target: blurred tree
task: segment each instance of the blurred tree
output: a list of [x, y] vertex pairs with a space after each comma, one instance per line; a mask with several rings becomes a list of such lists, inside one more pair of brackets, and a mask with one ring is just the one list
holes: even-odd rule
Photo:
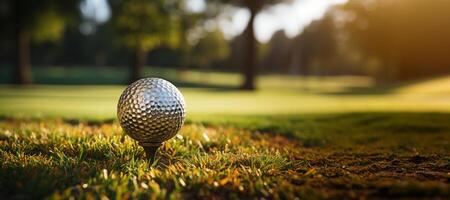
[[396, 1], [388, 0], [351, 0], [338, 9], [339, 17], [344, 19], [345, 27], [348, 32], [353, 43], [356, 46], [369, 58], [375, 58], [379, 60], [378, 79], [382, 81], [391, 80], [416, 78], [421, 76], [446, 73], [450, 73], [450, 59], [447, 58], [450, 53], [450, 1], [444, 0], [429, 0], [425, 1], [421, 0]]
[[257, 56], [258, 54], [257, 49], [258, 49], [254, 31], [254, 26], [256, 15], [262, 10], [269, 5], [275, 4], [277, 3], [291, 1], [289, 0], [215, 0], [224, 3], [246, 8], [250, 13], [250, 17], [246, 27], [243, 33], [245, 40], [245, 56], [242, 70], [244, 77], [244, 81], [240, 89], [251, 90], [256, 89], [255, 80], [257, 73]]
[[272, 37], [268, 44], [268, 48], [269, 48], [267, 53], [262, 60], [261, 66], [268, 71], [275, 72], [273, 71], [280, 72], [287, 72], [286, 66], [287, 68], [288, 66], [290, 49], [292, 48], [292, 39], [288, 38], [283, 30], [278, 30], [280, 31], [275, 32]]
[[30, 0], [0, 0], [3, 7], [2, 11], [7, 14], [2, 15], [2, 21], [8, 21], [8, 23], [3, 24], [4, 27], [12, 30], [15, 49], [14, 58], [13, 82], [17, 84], [32, 84], [32, 79], [30, 63], [30, 40], [38, 42], [49, 41], [54, 41], [59, 39], [64, 31], [65, 27], [72, 17], [78, 14], [78, 10], [79, 0], [42, 0], [38, 1]]
[[130, 83], [140, 78], [145, 63], [146, 55], [149, 50], [162, 45], [174, 46], [178, 44], [177, 32], [179, 28], [179, 20], [176, 16], [177, 1], [153, 0], [110, 0], [110, 4], [112, 11], [112, 21], [119, 35], [121, 43], [128, 48], [133, 49], [134, 53], [132, 61]]
[[222, 31], [217, 29], [211, 32], [207, 32], [204, 37], [200, 38], [197, 44], [194, 45], [191, 58], [191, 62], [192, 64], [203, 68], [208, 67], [214, 62], [225, 59], [229, 54], [230, 50], [229, 49], [228, 43], [225, 39], [223, 35]]
[[[78, 66], [83, 66], [90, 67], [93, 65], [97, 66], [114, 65], [124, 65], [129, 64], [122, 58], [128, 56], [129, 52], [119, 44], [117, 34], [114, 30], [112, 24], [108, 22], [109, 14], [103, 14], [100, 19], [96, 13], [106, 13], [98, 9], [107, 9], [109, 12], [109, 7], [105, 0], [83, 0], [80, 4], [80, 15], [76, 17], [71, 18], [71, 26], [67, 28], [58, 43], [51, 42], [35, 43], [31, 44], [31, 59], [33, 63], [39, 66], [57, 65], [61, 67]], [[92, 7], [95, 2], [104, 1], [103, 5], [108, 7], [104, 8]]]
[[243, 68], [244, 56], [243, 57], [244, 51], [243, 52], [244, 43], [244, 39], [242, 35], [238, 35], [229, 41], [230, 53], [229, 57], [226, 60], [226, 65], [228, 65], [227, 69], [230, 70], [234, 71], [238, 71]]
[[191, 63], [192, 59], [191, 56], [193, 48], [192, 41], [188, 41], [191, 37], [192, 32], [197, 28], [199, 28], [204, 21], [212, 17], [210, 13], [206, 12], [206, 10], [201, 12], [195, 12], [190, 10], [187, 6], [187, 0], [178, 0], [178, 15], [180, 20], [179, 33], [179, 45], [177, 50], [179, 54], [180, 58], [179, 68], [179, 75], [181, 80], [185, 78], [184, 75], [187, 68]]
[[[290, 60], [299, 60], [298, 65], [299, 63], [300, 73], [305, 74], [312, 74], [312, 65], [314, 61], [314, 63], [325, 64], [325, 62], [330, 60], [336, 53], [337, 47], [336, 34], [333, 18], [326, 16], [319, 20], [314, 21], [304, 29], [302, 33], [297, 36], [294, 40], [292, 50], [292, 54]], [[316, 74], [327, 69], [315, 69]]]

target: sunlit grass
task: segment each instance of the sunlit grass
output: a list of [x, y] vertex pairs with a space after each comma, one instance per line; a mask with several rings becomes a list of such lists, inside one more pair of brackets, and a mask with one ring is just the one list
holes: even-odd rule
[[441, 95], [445, 94], [450, 95], [450, 76], [443, 76], [445, 77], [434, 78], [436, 79], [418, 81], [414, 83], [410, 84], [407, 85], [396, 90], [396, 92], [401, 93], [409, 93], [430, 94]]
[[[372, 88], [369, 80], [359, 77], [340, 77], [295, 79], [291, 77], [275, 76], [260, 77], [261, 89], [255, 92], [250, 92], [222, 89], [192, 88], [180, 87], [187, 101], [188, 111], [188, 117], [194, 117], [200, 115], [267, 115], [313, 113], [330, 113], [379, 111], [436, 112], [450, 112], [450, 88], [447, 87], [449, 78], [444, 78], [387, 88]], [[3, 115], [28, 116], [57, 116], [83, 118], [115, 118], [115, 112], [117, 100], [125, 86], [48, 86], [41, 85], [28, 87], [0, 86], [0, 111]], [[219, 76], [233, 76], [220, 74], [211, 74], [211, 80], [224, 80]]]
[[[280, 172], [299, 167], [301, 162], [292, 160], [288, 150], [278, 145], [267, 145], [268, 136], [256, 135], [230, 128], [214, 129], [191, 125], [185, 127], [180, 135], [166, 143], [161, 150], [159, 164], [155, 167], [144, 158], [142, 149], [128, 137], [124, 137], [116, 124], [97, 127], [82, 125], [71, 125], [55, 121], [44, 121], [40, 122], [26, 121], [8, 122], [0, 124], [1, 133], [0, 149], [2, 157], [1, 172], [1, 193], [5, 194], [18, 190], [30, 197], [43, 197], [53, 193], [53, 197], [66, 197], [74, 195], [80, 197], [92, 195], [100, 197], [104, 195], [115, 198], [176, 197], [193, 191], [193, 195], [206, 197], [228, 191], [240, 196], [269, 195], [287, 195], [291, 197], [296, 194], [283, 193], [282, 188], [275, 187], [280, 181], [285, 182]], [[288, 182], [286, 187], [293, 187]]]

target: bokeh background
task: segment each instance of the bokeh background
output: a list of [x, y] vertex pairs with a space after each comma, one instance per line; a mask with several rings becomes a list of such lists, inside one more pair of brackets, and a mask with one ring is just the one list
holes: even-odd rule
[[153, 1], [139, 0], [1, 0], [0, 5], [0, 84], [0, 111], [6, 115], [22, 115], [91, 116], [114, 117], [116, 101], [125, 85], [141, 77], [161, 77], [173, 82], [185, 93], [192, 114], [285, 114], [315, 112], [358, 111], [449, 111], [450, 97], [450, 58], [450, 2], [445, 0], [266, 0], [262, 1], [240, 0], [157, 0]]
[[[449, 199], [450, 191], [450, 0], [0, 0], [0, 199], [284, 199]], [[139, 144], [124, 133], [117, 120], [116, 107], [120, 95], [127, 85], [142, 77], [161, 77], [174, 83], [184, 95], [187, 106], [187, 119], [177, 136], [165, 142], [158, 152], [156, 162], [148, 162]]]

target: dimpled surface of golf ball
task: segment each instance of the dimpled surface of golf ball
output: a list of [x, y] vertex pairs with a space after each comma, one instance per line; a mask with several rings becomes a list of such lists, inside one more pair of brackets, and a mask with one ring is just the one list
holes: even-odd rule
[[150, 143], [161, 143], [175, 136], [182, 126], [184, 122], [186, 113], [184, 98], [179, 90], [172, 84], [164, 79], [156, 78], [145, 78], [137, 81], [128, 86], [121, 95], [118, 103], [117, 112], [118, 118], [121, 126], [128, 135], [139, 142]]

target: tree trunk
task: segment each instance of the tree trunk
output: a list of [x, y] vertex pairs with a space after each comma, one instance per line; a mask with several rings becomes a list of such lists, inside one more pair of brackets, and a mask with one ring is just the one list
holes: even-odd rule
[[15, 47], [14, 58], [13, 83], [16, 84], [27, 85], [32, 84], [32, 80], [30, 63], [29, 59], [29, 36], [20, 18], [21, 16], [21, 10], [20, 12], [19, 7], [15, 2], [14, 7], [14, 37], [14, 43]]
[[131, 74], [130, 78], [129, 83], [131, 83], [141, 78], [143, 72], [144, 66], [146, 59], [146, 51], [140, 48], [136, 48], [134, 52], [132, 64], [131, 69]]
[[241, 89], [248, 90], [254, 90], [256, 89], [255, 84], [255, 77], [257, 73], [256, 62], [257, 51], [256, 42], [254, 31], [254, 20], [256, 16], [257, 12], [255, 11], [251, 11], [251, 15], [247, 26], [245, 32], [244, 30], [245, 46], [244, 65], [242, 69], [242, 72], [244, 76], [244, 81], [241, 87]]

